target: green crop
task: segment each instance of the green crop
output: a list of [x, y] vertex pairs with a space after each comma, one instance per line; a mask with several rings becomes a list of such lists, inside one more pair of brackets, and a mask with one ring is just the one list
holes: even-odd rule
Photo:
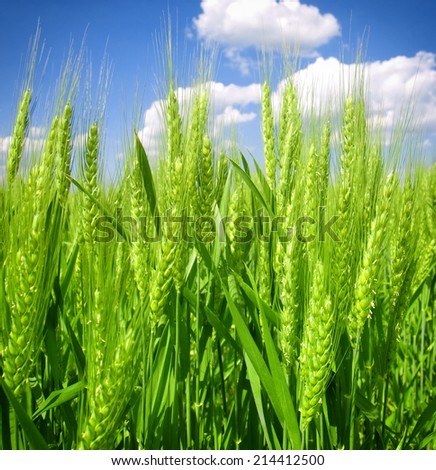
[[[78, 106], [78, 79], [74, 71], [70, 91], [66, 74], [44, 148], [28, 158], [25, 141], [32, 117], [29, 108], [32, 89], [26, 89], [20, 103], [7, 163], [7, 174], [0, 188], [0, 411], [0, 449], [436, 449], [436, 168], [418, 164], [419, 156], [398, 134], [394, 146], [408, 156], [394, 158], [386, 152], [378, 129], [369, 127], [364, 99], [356, 87], [342, 107], [341, 116], [313, 117], [308, 124], [290, 75], [276, 118], [271, 101], [271, 84], [264, 82], [261, 99], [265, 170], [254, 160], [248, 163], [235, 140], [229, 153], [212, 132], [210, 97], [205, 86], [193, 86], [188, 105], [182, 108], [172, 77], [163, 101], [165, 129], [158, 162], [150, 161], [132, 124], [125, 148], [125, 167], [112, 185], [106, 184], [101, 165], [105, 158], [103, 119], [81, 122]], [[73, 145], [79, 128], [86, 137], [82, 152]]]

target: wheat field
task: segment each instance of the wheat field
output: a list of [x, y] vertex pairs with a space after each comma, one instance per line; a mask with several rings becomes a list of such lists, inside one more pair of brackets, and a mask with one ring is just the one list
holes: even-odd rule
[[[0, 449], [436, 449], [436, 167], [420, 163], [419, 147], [406, 139], [400, 129], [388, 149], [376, 126], [369, 126], [362, 86], [351, 89], [337, 119], [324, 118], [305, 120], [291, 73], [277, 113], [273, 109], [270, 84], [266, 79], [262, 87], [261, 118], [265, 166], [244, 154], [236, 138], [229, 151], [214, 134], [207, 83], [193, 86], [188, 108], [182, 114], [174, 80], [167, 80], [163, 112], [165, 125], [158, 162], [149, 158], [132, 124], [127, 134], [122, 171], [110, 185], [104, 177], [104, 126], [101, 119], [83, 119], [77, 100], [77, 79], [61, 87], [42, 149], [29, 153], [25, 144], [32, 121], [32, 104], [37, 101], [31, 86], [24, 86], [7, 157], [7, 171], [0, 188]], [[78, 152], [73, 145], [79, 128], [85, 130], [84, 144]]]

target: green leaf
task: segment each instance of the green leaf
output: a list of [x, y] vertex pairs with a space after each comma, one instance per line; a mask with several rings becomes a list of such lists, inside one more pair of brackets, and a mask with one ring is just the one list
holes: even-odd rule
[[174, 347], [171, 341], [172, 340], [168, 323], [161, 334], [158, 343], [158, 347], [155, 355], [156, 359], [152, 362], [152, 373], [146, 388], [151, 397], [149, 416], [148, 418], [150, 430], [157, 426], [159, 414], [165, 413], [165, 406], [167, 406], [168, 395], [171, 388], [171, 378], [170, 367], [173, 357], [173, 351]]
[[[44, 340], [45, 344], [48, 363], [50, 364], [51, 370], [51, 374], [54, 381], [55, 387], [60, 386], [61, 379], [61, 370], [59, 362], [60, 360], [60, 351], [57, 343], [56, 330], [51, 321], [46, 321], [46, 328]], [[49, 311], [53, 312], [57, 310], [57, 306], [52, 306]]]
[[12, 449], [11, 439], [12, 435], [12, 432], [10, 420], [10, 408], [9, 403], [5, 394], [2, 388], [0, 386], [0, 423], [1, 433], [0, 450], [7, 450]]
[[[436, 396], [430, 402], [425, 409], [419, 418], [413, 430], [412, 431], [408, 441], [408, 446], [411, 447], [413, 441], [418, 435], [422, 433], [426, 433], [434, 431], [434, 425], [436, 421]], [[427, 436], [423, 436], [424, 439]]]
[[157, 231], [159, 232], [159, 217], [157, 205], [157, 201], [155, 187], [152, 173], [148, 158], [144, 148], [140, 140], [136, 131], [135, 130], [136, 154], [137, 158], [143, 181], [144, 186], [147, 196], [151, 211]]
[[413, 305], [423, 291], [425, 286], [429, 284], [430, 284], [430, 279], [429, 281], [428, 275], [436, 269], [436, 262], [431, 265], [427, 271], [427, 276], [422, 280], [421, 284], [417, 287], [415, 292], [413, 294], [409, 302], [409, 307]]
[[267, 423], [265, 418], [264, 409], [262, 401], [262, 394], [261, 383], [252, 363], [247, 355], [243, 355], [247, 366], [247, 372], [251, 387], [254, 400], [262, 428], [269, 447], [271, 450], [275, 450], [272, 444], [271, 437], [270, 439]]
[[244, 169], [244, 170], [249, 177], [250, 175], [250, 170], [249, 165], [243, 153], [241, 152], [240, 151], [240, 155]]
[[46, 442], [41, 434], [33, 422], [19, 402], [10, 389], [4, 381], [2, 377], [0, 377], [0, 382], [7, 397], [12, 407], [15, 411], [17, 417], [28, 440], [31, 448], [35, 450], [48, 450], [48, 446]]
[[[423, 439], [419, 444], [419, 450], [425, 450], [429, 444], [433, 441], [436, 441], [436, 431], [432, 432]], [[434, 447], [431, 448], [433, 451], [434, 449]], [[430, 448], [429, 449], [427, 450], [430, 450]]]
[[356, 393], [355, 400], [356, 405], [361, 411], [368, 420], [374, 424], [380, 425], [381, 423], [379, 416], [379, 412], [378, 408], [369, 401], [361, 392], [357, 391]]
[[236, 276], [241, 287], [244, 291], [247, 296], [251, 301], [255, 307], [264, 311], [269, 321], [275, 326], [279, 326], [279, 317], [276, 311], [271, 308], [266, 302], [261, 299], [251, 287], [247, 285], [237, 273], [233, 273]]
[[84, 353], [76, 336], [72, 328], [69, 320], [67, 315], [64, 315], [63, 318], [68, 333], [67, 337], [69, 338], [72, 351], [78, 370], [79, 377], [83, 377], [85, 367], [86, 359]]
[[271, 217], [273, 213], [271, 206], [267, 203], [258, 189], [252, 180], [249, 174], [247, 174], [233, 159], [229, 159], [233, 165], [236, 171], [247, 185], [251, 191], [253, 195], [267, 211]]
[[262, 187], [264, 195], [266, 196], [266, 200], [271, 201], [272, 192], [270, 187], [267, 181], [264, 173], [256, 160], [252, 154], [250, 153], [251, 156], [253, 160], [256, 170], [256, 174]]
[[252, 273], [247, 266], [246, 271], [251, 283], [254, 289], [253, 293], [255, 296], [256, 304], [260, 306], [260, 315], [263, 335], [263, 339], [265, 344], [272, 377], [274, 381], [276, 389], [279, 390], [279, 396], [281, 400], [281, 404], [284, 414], [285, 423], [294, 449], [301, 449], [301, 438], [299, 430], [298, 418], [292, 398], [289, 389], [282, 364], [279, 359], [277, 352], [275, 343], [272, 337], [263, 304], [260, 299], [256, 287], [256, 282]]
[[[220, 319], [210, 308], [203, 304], [201, 304], [201, 311], [205, 313], [206, 317], [209, 322], [215, 329], [219, 336], [228, 341], [238, 354], [242, 354], [242, 351], [240, 347], [236, 342], [229, 332], [227, 327], [222, 322]], [[195, 307], [197, 302], [196, 295], [186, 287], [183, 290], [183, 294], [186, 299], [191, 305], [191, 306]]]
[[74, 247], [70, 256], [67, 263], [67, 268], [63, 274], [63, 278], [61, 286], [62, 297], [65, 298], [74, 270], [75, 265], [76, 261], [79, 251], [79, 244], [75, 243]]
[[264, 340], [265, 344], [272, 377], [281, 402], [281, 406], [284, 414], [284, 420], [292, 445], [293, 449], [301, 449], [301, 438], [300, 434], [297, 414], [295, 408], [284, 373], [283, 367], [280, 361], [277, 353], [275, 344], [272, 338], [267, 321], [265, 313], [261, 309], [261, 321], [263, 326]]
[[77, 397], [84, 388], [83, 382], [78, 382], [63, 389], [52, 392], [49, 396], [39, 407], [34, 413], [32, 418], [35, 419], [42, 414], [71, 400]]

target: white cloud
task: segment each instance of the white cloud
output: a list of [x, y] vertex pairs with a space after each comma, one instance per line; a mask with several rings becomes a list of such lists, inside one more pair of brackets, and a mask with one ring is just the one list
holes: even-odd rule
[[336, 18], [331, 14], [322, 14], [316, 6], [303, 4], [298, 0], [201, 0], [202, 13], [193, 20], [200, 38], [216, 41], [228, 47], [246, 48], [251, 46], [280, 48], [285, 44], [290, 44], [298, 46], [304, 51], [309, 51], [327, 43], [334, 37], [340, 35], [340, 27]]
[[224, 55], [228, 60], [230, 65], [234, 68], [238, 69], [243, 76], [249, 76], [252, 69], [253, 70], [255, 65], [255, 61], [248, 57], [243, 55], [239, 49], [235, 48], [228, 48], [224, 50]]
[[257, 114], [253, 112], [246, 113], [242, 113], [239, 109], [237, 109], [232, 106], [227, 106], [222, 113], [218, 114], [215, 118], [215, 123], [217, 128], [225, 127], [239, 124], [247, 122], [254, 120], [257, 116]]
[[2, 183], [5, 177], [6, 173], [6, 166], [7, 154], [11, 139], [10, 136], [6, 137], [1, 137], [0, 135], [0, 183]]
[[389, 121], [389, 113], [398, 114], [401, 110], [409, 105], [413, 108], [414, 118], [418, 120], [418, 124], [425, 126], [432, 132], [436, 132], [436, 54], [424, 52], [419, 52], [413, 57], [399, 56], [386, 61], [379, 61], [370, 63], [367, 72], [370, 94], [371, 105], [375, 113], [383, 115]]
[[[377, 124], [386, 130], [391, 130], [398, 122], [405, 117], [405, 112], [409, 109], [413, 111], [412, 117], [429, 132], [436, 133], [436, 54], [424, 52], [419, 52], [413, 57], [398, 56], [385, 61], [368, 62], [360, 65], [345, 65], [335, 58], [320, 58], [295, 74], [294, 79], [303, 112], [309, 113], [311, 109], [328, 111], [333, 113], [338, 112], [343, 104], [345, 98], [356, 82], [355, 78], [363, 75], [365, 82], [367, 103], [370, 123]], [[286, 82], [282, 81], [273, 97], [277, 111]]]
[[164, 126], [162, 111], [162, 101], [154, 101], [150, 107], [144, 113], [144, 127], [138, 131], [138, 136], [149, 156], [154, 158], [157, 156], [159, 147], [160, 139]]
[[233, 84], [225, 85], [220, 82], [211, 82], [210, 86], [212, 101], [216, 111], [221, 110], [229, 106], [239, 105], [240, 106], [246, 106], [250, 104], [258, 104], [261, 100], [261, 85], [256, 83], [244, 86], [240, 86]]
[[10, 144], [11, 140], [11, 136], [6, 136], [8, 137], [0, 137], [0, 153], [2, 154], [6, 154], [8, 151]]

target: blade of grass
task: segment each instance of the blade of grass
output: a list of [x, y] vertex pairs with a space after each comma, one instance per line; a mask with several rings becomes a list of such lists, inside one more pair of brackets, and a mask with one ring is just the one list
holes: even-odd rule
[[61, 390], [57, 390], [52, 392], [48, 397], [38, 408], [34, 413], [32, 417], [34, 420], [40, 416], [44, 413], [65, 403], [77, 397], [84, 388], [84, 384], [80, 381], [65, 388]]
[[427, 406], [419, 418], [414, 428], [411, 433], [407, 443], [408, 446], [411, 447], [414, 440], [420, 433], [433, 430], [434, 424], [436, 421], [436, 398], [433, 398]]
[[148, 158], [144, 148], [140, 140], [136, 131], [135, 133], [136, 154], [143, 181], [144, 186], [147, 196], [151, 211], [158, 234], [159, 232], [159, 216], [158, 211], [156, 194], [154, 182], [152, 173]]
[[244, 354], [244, 358], [247, 365], [247, 372], [251, 387], [258, 415], [269, 449], [274, 450], [271, 439], [269, 435], [269, 430], [266, 421], [262, 399], [262, 389], [260, 380], [248, 356]]
[[[206, 313], [205, 314], [207, 319], [210, 323], [216, 330], [219, 336], [228, 341], [231, 346], [240, 354], [242, 354], [242, 350], [232, 337], [227, 328], [220, 319], [210, 308], [203, 304], [201, 304], [202, 312]], [[184, 287], [183, 294], [186, 299], [191, 305], [192, 307], [196, 307], [196, 296], [188, 287]]]
[[0, 377], [0, 384], [3, 388], [4, 392], [13, 408], [20, 423], [32, 449], [37, 450], [48, 450], [48, 445], [36, 426], [26, 412], [13, 393], [4, 381], [2, 377]]

